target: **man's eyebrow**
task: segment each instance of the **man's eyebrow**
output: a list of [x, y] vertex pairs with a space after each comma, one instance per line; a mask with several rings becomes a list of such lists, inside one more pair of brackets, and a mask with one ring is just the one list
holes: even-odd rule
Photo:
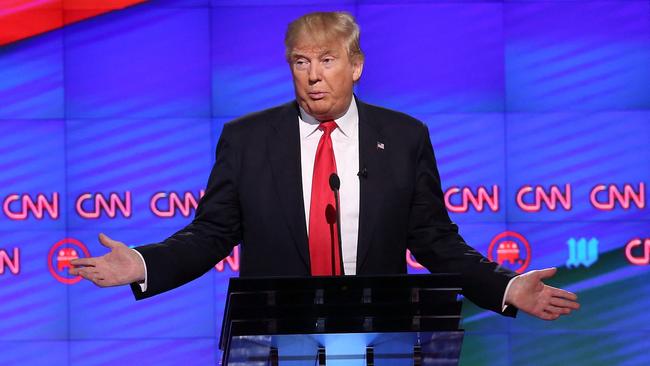
[[308, 57], [300, 53], [296, 52], [292, 52], [290, 55], [290, 57], [293, 61], [294, 60], [301, 58], [306, 58]]
[[326, 49], [320, 53], [319, 56], [321, 57], [329, 55], [334, 56], [338, 56], [338, 54], [334, 51], [330, 49]]
[[[338, 55], [336, 52], [331, 49], [325, 49], [317, 54], [320, 59], [321, 57], [329, 55], [337, 57]], [[304, 54], [300, 52], [292, 51], [290, 58], [294, 60], [300, 58], [304, 58], [308, 59], [309, 57]]]

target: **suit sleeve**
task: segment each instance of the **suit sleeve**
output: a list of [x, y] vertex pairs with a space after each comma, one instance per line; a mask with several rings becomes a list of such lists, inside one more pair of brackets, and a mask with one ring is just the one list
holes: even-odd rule
[[438, 171], [427, 127], [422, 123], [417, 152], [415, 186], [409, 219], [409, 230], [408, 247], [417, 260], [431, 272], [456, 272], [461, 274], [463, 294], [480, 307], [510, 316], [515, 316], [517, 310], [510, 305], [504, 312], [502, 308], [502, 301], [508, 282], [517, 274], [490, 261], [466, 243], [458, 233], [458, 226], [451, 222], [445, 204]]
[[228, 255], [236, 244], [241, 241], [241, 221], [237, 182], [239, 167], [239, 159], [235, 143], [231, 132], [232, 126], [225, 125], [217, 146], [216, 160], [210, 175], [205, 193], [198, 205], [195, 217], [191, 223], [162, 242], [134, 248], [144, 257], [147, 269], [147, 291], [143, 292], [138, 284], [131, 284], [131, 288], [137, 300], [150, 297], [177, 287], [197, 278], [207, 272], [217, 263]]

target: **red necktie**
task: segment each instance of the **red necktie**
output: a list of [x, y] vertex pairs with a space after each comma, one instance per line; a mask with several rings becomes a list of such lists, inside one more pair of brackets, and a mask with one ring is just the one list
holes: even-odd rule
[[[311, 266], [311, 274], [315, 276], [324, 275], [341, 275], [339, 245], [338, 238], [337, 217], [334, 193], [330, 187], [329, 180], [332, 173], [336, 173], [336, 163], [332, 146], [331, 133], [337, 126], [334, 121], [320, 122], [319, 129], [323, 131], [316, 153], [313, 173], [309, 223], [309, 246]], [[331, 260], [334, 259], [334, 267]]]

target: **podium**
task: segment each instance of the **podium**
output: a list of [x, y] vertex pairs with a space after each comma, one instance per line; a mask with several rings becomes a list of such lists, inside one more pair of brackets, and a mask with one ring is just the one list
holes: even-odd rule
[[458, 365], [464, 331], [459, 329], [461, 306], [458, 296], [461, 290], [459, 274], [438, 273], [426, 275], [309, 277], [291, 278], [230, 278], [219, 347], [223, 352], [222, 365], [296, 366], [303, 365], [368, 365], [372, 366], [429, 365]]

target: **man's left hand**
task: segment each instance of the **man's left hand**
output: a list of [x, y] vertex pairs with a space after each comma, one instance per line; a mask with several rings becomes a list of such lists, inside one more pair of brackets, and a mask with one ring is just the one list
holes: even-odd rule
[[577, 295], [571, 292], [549, 286], [541, 281], [551, 277], [556, 274], [557, 268], [548, 268], [541, 270], [534, 270], [521, 275], [515, 278], [512, 283], [506, 296], [506, 303], [514, 306], [528, 314], [544, 320], [554, 320], [558, 318], [562, 315], [569, 315], [571, 311], [579, 309], [580, 305], [577, 301]]

